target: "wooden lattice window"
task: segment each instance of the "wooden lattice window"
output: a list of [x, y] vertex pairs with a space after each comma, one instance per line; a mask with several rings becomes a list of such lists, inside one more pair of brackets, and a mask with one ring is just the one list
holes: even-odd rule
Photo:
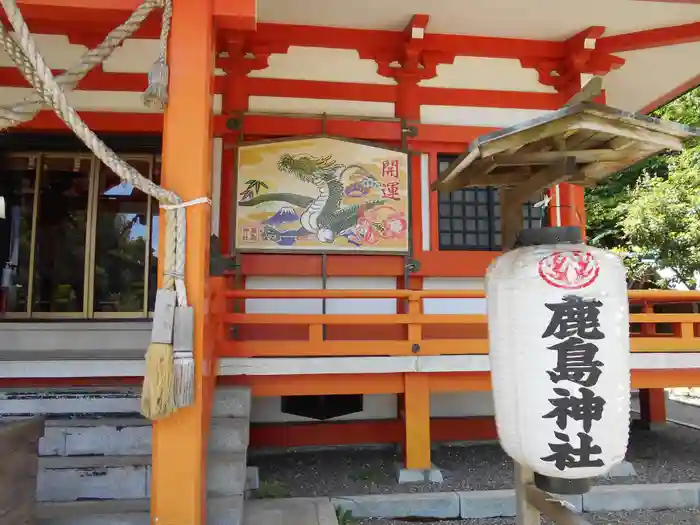
[[[500, 206], [498, 189], [491, 187], [480, 187], [458, 190], [448, 193], [439, 193], [438, 202], [438, 226], [439, 250], [499, 251], [501, 243]], [[523, 205], [523, 228], [537, 228], [541, 226], [543, 209], [530, 202]], [[439, 161], [439, 170], [443, 172], [455, 158], [451, 156], [440, 156]]]

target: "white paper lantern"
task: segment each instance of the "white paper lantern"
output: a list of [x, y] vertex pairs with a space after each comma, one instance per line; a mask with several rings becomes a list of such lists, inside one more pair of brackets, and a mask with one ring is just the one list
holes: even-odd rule
[[619, 257], [612, 253], [581, 244], [560, 244], [523, 247], [506, 253], [492, 263], [486, 278], [491, 371], [498, 433], [503, 449], [517, 462], [544, 476], [572, 480], [600, 476], [624, 459], [628, 441], [630, 411], [629, 314], [625, 269]]

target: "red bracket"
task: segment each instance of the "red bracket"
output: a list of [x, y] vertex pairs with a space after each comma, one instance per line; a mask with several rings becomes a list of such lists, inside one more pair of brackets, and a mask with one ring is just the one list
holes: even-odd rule
[[397, 82], [402, 80], [417, 83], [423, 80], [434, 78], [437, 74], [437, 65], [442, 64], [452, 64], [456, 56], [435, 50], [426, 49], [424, 37], [429, 20], [429, 15], [421, 14], [415, 14], [402, 33], [402, 42], [394, 49], [388, 49], [369, 53], [360, 51], [360, 58], [376, 60], [378, 67], [377, 73], [382, 76], [395, 79]]
[[557, 91], [568, 95], [577, 92], [580, 88], [580, 74], [603, 76], [613, 70], [621, 67], [625, 63], [624, 59], [596, 49], [596, 42], [603, 34], [606, 28], [601, 26], [593, 26], [573, 36], [564, 42], [565, 55], [560, 59], [548, 59], [524, 58], [520, 60], [522, 67], [535, 69], [538, 73], [540, 84], [554, 87]]
[[217, 56], [216, 61], [216, 67], [233, 74], [247, 76], [251, 71], [266, 69], [269, 65], [269, 59], [272, 54], [286, 54], [290, 46], [278, 43], [252, 43], [248, 42], [243, 33], [235, 33], [224, 37], [217, 48], [221, 51], [225, 52], [229, 55], [224, 57]]

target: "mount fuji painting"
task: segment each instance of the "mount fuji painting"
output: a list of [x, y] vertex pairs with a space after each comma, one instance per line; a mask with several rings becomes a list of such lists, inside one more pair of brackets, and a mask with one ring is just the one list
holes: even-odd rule
[[284, 206], [277, 211], [274, 215], [263, 221], [264, 224], [273, 225], [279, 225], [297, 221], [299, 220], [299, 216], [294, 209], [290, 206]]

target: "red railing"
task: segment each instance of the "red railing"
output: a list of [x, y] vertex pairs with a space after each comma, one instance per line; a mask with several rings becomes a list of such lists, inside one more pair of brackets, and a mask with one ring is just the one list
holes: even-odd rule
[[[218, 288], [217, 296], [220, 323], [217, 350], [219, 356], [240, 357], [326, 356], [374, 356], [488, 354], [486, 314], [424, 314], [425, 299], [485, 299], [484, 292], [456, 290], [235, 290]], [[700, 292], [656, 291], [629, 291], [631, 308], [630, 325], [633, 352], [700, 352], [700, 313], [693, 313], [700, 302]], [[396, 299], [405, 313], [387, 314], [264, 314], [243, 312], [246, 299]]]

